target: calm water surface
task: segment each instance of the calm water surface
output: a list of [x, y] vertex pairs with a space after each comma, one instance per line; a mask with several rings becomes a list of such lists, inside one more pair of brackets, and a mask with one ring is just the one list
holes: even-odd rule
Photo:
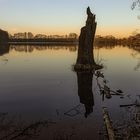
[[[133, 49], [126, 46], [102, 47], [97, 47], [94, 51], [94, 56], [97, 63], [103, 64], [104, 68], [100, 70], [104, 75], [104, 79], [100, 78], [97, 80], [94, 73], [77, 73], [72, 70], [72, 65], [75, 64], [77, 56], [77, 46], [11, 46], [6, 50], [1, 50], [0, 63], [0, 112], [4, 117], [3, 125], [9, 126], [16, 123], [17, 127], [26, 127], [31, 124], [38, 122], [48, 121], [51, 122], [47, 128], [45, 125], [35, 128], [37, 129], [35, 133], [30, 132], [34, 138], [27, 136], [23, 137], [26, 139], [48, 140], [63, 139], [70, 139], [74, 140], [77, 139], [82, 140], [99, 139], [103, 139], [101, 134], [103, 131], [103, 122], [102, 107], [107, 107], [111, 116], [111, 119], [116, 122], [125, 117], [125, 110], [120, 108], [120, 105], [133, 103], [139, 100], [140, 89], [139, 85], [140, 79], [140, 50], [136, 48]], [[104, 85], [103, 80], [106, 80], [106, 85], [110, 87], [111, 90], [115, 91], [121, 89], [125, 95], [123, 98], [115, 95], [108, 99], [104, 97], [104, 100], [100, 92], [98, 82], [102, 86]], [[13, 131], [12, 129], [6, 129], [0, 137], [2, 137]], [[22, 139], [23, 136], [15, 138], [16, 139]], [[6, 123], [12, 120], [12, 123]], [[34, 135], [38, 133], [38, 136]]]

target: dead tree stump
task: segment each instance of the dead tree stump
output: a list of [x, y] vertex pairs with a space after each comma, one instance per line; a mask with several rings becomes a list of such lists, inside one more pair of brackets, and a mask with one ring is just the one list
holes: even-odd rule
[[97, 65], [94, 60], [93, 47], [94, 40], [96, 29], [97, 24], [95, 20], [95, 15], [91, 13], [89, 6], [87, 9], [87, 17], [88, 15], [87, 19], [86, 24], [85, 26], [81, 28], [81, 33], [79, 37], [79, 41], [78, 54], [76, 65], [74, 66], [74, 70], [86, 70], [97, 69], [101, 67], [102, 66]]

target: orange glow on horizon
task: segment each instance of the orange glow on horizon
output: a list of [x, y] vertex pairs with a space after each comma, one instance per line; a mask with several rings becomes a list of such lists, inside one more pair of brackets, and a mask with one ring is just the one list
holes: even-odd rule
[[[39, 27], [41, 28], [37, 27], [38, 28], [34, 27], [26, 27], [8, 28], [10, 29], [6, 28], [3, 30], [7, 30], [9, 33], [13, 35], [14, 33], [23, 32], [31, 32], [35, 35], [37, 34], [54, 35], [68, 35], [70, 33], [77, 33], [79, 36], [80, 32], [80, 28], [82, 27], [77, 26], [75, 27], [49, 27], [51, 28], [47, 27]], [[101, 26], [97, 26], [96, 36], [97, 35], [105, 36], [108, 35], [112, 35], [116, 37], [127, 37], [131, 35], [132, 35], [132, 34], [135, 30], [139, 28], [139, 26], [137, 27], [133, 26], [135, 27], [130, 26], [126, 27], [128, 26], [123, 27], [125, 26], [107, 26], [103, 27]]]

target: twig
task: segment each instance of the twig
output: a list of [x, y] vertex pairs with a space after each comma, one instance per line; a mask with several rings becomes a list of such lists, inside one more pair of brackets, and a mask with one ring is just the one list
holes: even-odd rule
[[120, 105], [120, 107], [126, 107], [135, 106], [140, 107], [140, 105], [138, 104], [128, 104], [124, 105]]

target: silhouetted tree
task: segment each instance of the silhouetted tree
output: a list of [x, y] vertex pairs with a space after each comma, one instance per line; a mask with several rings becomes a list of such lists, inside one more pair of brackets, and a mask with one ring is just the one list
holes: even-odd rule
[[93, 43], [96, 29], [96, 25], [97, 23], [95, 21], [95, 15], [92, 14], [89, 7], [87, 8], [87, 12], [88, 18], [87, 16], [86, 26], [82, 27], [81, 29], [81, 33], [79, 39], [79, 46], [78, 53], [77, 64], [88, 65], [93, 65], [95, 64], [93, 56]]
[[96, 20], [95, 22], [96, 16], [92, 13], [91, 12], [89, 6], [87, 9], [87, 17], [86, 24], [85, 26], [81, 28], [81, 32], [79, 37], [79, 41], [78, 54], [76, 65], [74, 66], [74, 70], [77, 71], [81, 70], [85, 71], [86, 70], [90, 70], [95, 69], [102, 68], [102, 66], [97, 65], [94, 60], [93, 48], [94, 48], [93, 44], [95, 36], [96, 28], [96, 24], [97, 26]]
[[131, 6], [132, 10], [136, 8], [136, 6], [139, 6], [140, 8], [140, 0], [133, 0], [132, 7]]
[[9, 37], [8, 32], [4, 31], [0, 29], [0, 44], [4, 44], [8, 43]]

